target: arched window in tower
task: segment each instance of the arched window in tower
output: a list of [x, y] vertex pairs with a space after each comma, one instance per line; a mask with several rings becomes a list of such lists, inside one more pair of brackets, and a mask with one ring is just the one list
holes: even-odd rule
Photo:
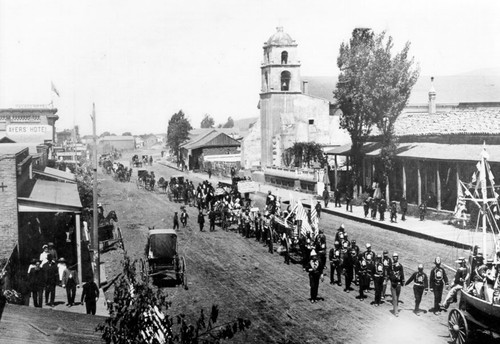
[[283, 51], [281, 54], [281, 64], [287, 64], [288, 58], [288, 53], [287, 51]]
[[263, 91], [268, 91], [268, 73], [266, 70], [264, 75], [265, 79], [265, 90]]
[[286, 71], [283, 71], [281, 74], [281, 91], [289, 91], [291, 76], [290, 72]]

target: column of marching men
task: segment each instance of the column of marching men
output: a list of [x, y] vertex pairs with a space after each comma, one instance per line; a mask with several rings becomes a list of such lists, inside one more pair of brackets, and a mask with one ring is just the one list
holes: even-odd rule
[[[413, 312], [417, 315], [427, 311], [420, 308], [422, 298], [430, 289], [434, 297], [433, 307], [429, 311], [438, 314], [456, 300], [457, 293], [464, 285], [465, 281], [472, 280], [472, 274], [476, 275], [475, 280], [481, 280], [489, 267], [481, 261], [481, 254], [468, 265], [464, 258], [460, 258], [456, 261], [458, 267], [449, 292], [442, 303], [443, 291], [450, 286], [446, 271], [442, 266], [440, 257], [435, 258], [433, 267], [428, 275], [424, 270], [423, 264], [418, 264], [416, 271], [406, 278], [404, 268], [396, 251], [390, 254], [388, 249], [376, 254], [370, 243], [366, 243], [362, 251], [354, 239], [350, 240], [343, 223], [336, 231], [333, 246], [327, 251], [327, 241], [323, 230], [318, 228], [317, 235], [310, 231], [299, 237], [299, 245], [302, 257], [303, 269], [309, 274], [310, 290], [310, 302], [315, 303], [319, 301], [318, 293], [320, 282], [324, 279], [329, 268], [329, 285], [343, 287], [344, 293], [357, 292], [356, 298], [362, 301], [368, 297], [366, 291], [374, 290], [374, 298], [371, 304], [377, 307], [385, 303], [386, 297], [390, 297], [391, 311], [397, 318], [399, 314], [400, 295], [403, 287], [412, 285], [414, 300]], [[286, 211], [282, 211], [279, 199], [269, 191], [264, 211], [252, 207], [250, 199], [242, 199], [235, 189], [215, 198], [215, 188], [207, 181], [200, 183], [196, 189], [191, 181], [185, 182], [192, 191], [186, 191], [180, 217], [182, 226], [186, 227], [188, 216], [185, 205], [196, 206], [199, 211], [197, 222], [202, 232], [205, 221], [204, 209], [209, 217], [210, 231], [215, 230], [216, 216], [220, 217], [222, 228], [228, 229], [226, 222], [236, 223], [238, 232], [247, 238], [255, 236], [255, 240], [267, 246], [269, 254], [276, 252], [274, 245], [280, 241], [281, 247], [277, 250], [285, 255], [285, 263], [289, 264], [290, 260], [289, 252], [282, 249], [289, 238], [276, 236], [275, 225], [279, 218], [284, 218], [293, 223], [295, 215], [290, 207]], [[174, 228], [180, 228], [177, 211], [174, 216]], [[316, 207], [316, 213], [320, 214], [321, 208]], [[188, 195], [193, 194], [193, 201]], [[309, 210], [308, 217], [312, 216]]]

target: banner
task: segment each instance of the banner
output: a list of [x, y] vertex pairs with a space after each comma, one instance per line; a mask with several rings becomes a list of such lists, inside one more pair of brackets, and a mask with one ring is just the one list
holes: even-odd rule
[[238, 191], [241, 193], [248, 193], [257, 192], [258, 190], [258, 186], [256, 182], [250, 181], [239, 181], [238, 184]]

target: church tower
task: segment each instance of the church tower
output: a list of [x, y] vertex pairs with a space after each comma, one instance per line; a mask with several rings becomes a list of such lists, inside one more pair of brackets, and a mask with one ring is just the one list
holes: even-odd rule
[[301, 94], [300, 65], [297, 54], [297, 43], [288, 34], [284, 32], [282, 27], [278, 27], [276, 32], [265, 42], [263, 48], [264, 52], [263, 61], [261, 67], [261, 74], [262, 82], [259, 105], [261, 116], [261, 162], [262, 166], [281, 165], [281, 155], [282, 151], [280, 134], [282, 123], [281, 118], [287, 114], [287, 109], [293, 110], [293, 95]]

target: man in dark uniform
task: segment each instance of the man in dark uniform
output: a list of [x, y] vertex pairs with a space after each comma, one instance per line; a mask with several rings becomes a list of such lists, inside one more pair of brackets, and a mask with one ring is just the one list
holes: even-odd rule
[[181, 210], [183, 211], [182, 212], [180, 218], [181, 222], [183, 226], [183, 228], [185, 228], [187, 224], [187, 220], [189, 216], [188, 215], [185, 208]]
[[387, 250], [383, 251], [382, 263], [384, 267], [384, 277], [382, 293], [381, 298], [383, 300], [385, 299], [387, 286], [389, 282], [389, 274], [392, 269], [392, 259], [391, 259]]
[[420, 311], [419, 306], [421, 302], [423, 293], [427, 294], [428, 288], [428, 278], [423, 269], [423, 264], [418, 264], [418, 270], [412, 274], [412, 275], [408, 280], [405, 285], [409, 285], [412, 282], [414, 282], [413, 291], [414, 289], [415, 304], [414, 313], [418, 316]]
[[203, 231], [203, 229], [205, 221], [204, 215], [202, 210], [201, 209], [198, 215], [198, 222], [200, 230], [201, 231]]
[[211, 210], [208, 214], [209, 220], [209, 231], [213, 232], [214, 230], [215, 232], [215, 224], [216, 216], [215, 211]]
[[257, 215], [254, 220], [255, 228], [256, 241], [260, 242], [262, 231], [262, 216], [260, 212], [258, 212]]
[[99, 298], [99, 289], [97, 285], [94, 281], [93, 278], [92, 280], [88, 282], [83, 285], [82, 290], [81, 303], [83, 304], [85, 301], [86, 310], [86, 314], [90, 314], [95, 315], [96, 311], [96, 305], [97, 301]]
[[310, 286], [310, 300], [312, 304], [318, 301], [317, 297], [320, 279], [323, 280], [322, 267], [317, 256], [315, 250], [312, 250], [310, 256], [310, 260], [306, 270], [309, 274]]
[[357, 241], [353, 239], [352, 241], [351, 239], [350, 247], [355, 251], [357, 256], [359, 255], [360, 251], [360, 249], [356, 242]]
[[345, 273], [345, 287], [344, 291], [347, 292], [354, 290], [351, 286], [351, 284], [354, 278], [354, 269], [357, 263], [357, 259], [355, 251], [351, 249], [347, 249], [345, 254], [343, 262], [344, 262], [343, 266]]
[[345, 228], [344, 224], [341, 224], [338, 229], [335, 236], [335, 241], [338, 241], [341, 245], [342, 243], [343, 237], [341, 240], [340, 236], [341, 234], [339, 233], [342, 233], [342, 237], [345, 233]]
[[399, 298], [401, 290], [401, 287], [405, 285], [404, 271], [403, 267], [399, 262], [399, 255], [395, 252], [393, 255], [393, 261], [392, 268], [390, 272], [389, 276], [391, 283], [391, 291], [393, 307], [393, 313], [397, 318], [399, 312], [398, 308]]
[[319, 228], [319, 233], [316, 238], [314, 247], [315, 246], [318, 256], [318, 258], [323, 267], [323, 269], [326, 265], [326, 256], [327, 248], [326, 237], [323, 230]]
[[375, 294], [375, 299], [373, 303], [377, 306], [379, 306], [382, 301], [381, 301], [384, 279], [384, 270], [385, 268], [383, 263], [382, 262], [382, 255], [378, 254], [376, 259], [373, 265], [372, 266], [371, 273], [374, 284]]
[[337, 276], [337, 285], [340, 286], [342, 285], [341, 281], [342, 265], [342, 254], [341, 250], [340, 245], [337, 241], [333, 248], [331, 248], [329, 253], [330, 269], [330, 284], [334, 284], [335, 282], [335, 273]]
[[367, 290], [370, 284], [370, 271], [366, 260], [363, 256], [358, 262], [357, 267], [357, 274], [359, 281], [359, 294], [358, 298], [362, 301], [366, 297], [364, 293], [365, 290]]
[[[57, 265], [53, 258], [52, 254], [49, 253], [47, 257], [47, 263], [44, 264], [42, 268], [44, 272], [45, 276], [45, 304], [53, 307], [55, 299], [55, 292], [56, 286], [58, 282], [59, 277], [58, 276], [58, 270]], [[48, 301], [50, 297], [50, 302]]]
[[434, 293], [434, 306], [432, 310], [436, 315], [440, 313], [441, 309], [440, 306], [442, 298], [442, 294], [444, 286], [448, 286], [448, 279], [445, 270], [441, 266], [441, 258], [436, 256], [435, 261], [435, 267], [431, 270], [430, 277], [430, 291]]
[[317, 201], [317, 205], [316, 203], [315, 208], [317, 214], [317, 218], [320, 219], [321, 215], [321, 212], [322, 208], [320, 202], [321, 201]]
[[322, 196], [322, 197], [324, 201], [324, 207], [327, 209], [330, 198], [330, 194], [326, 185], [323, 191]]
[[447, 295], [443, 303], [443, 308], [448, 310], [449, 305], [453, 302], [457, 302], [457, 295], [458, 291], [463, 289], [466, 280], [468, 280], [470, 275], [468, 268], [466, 266], [466, 262], [464, 257], [460, 257], [457, 262], [459, 265], [455, 275], [454, 282]]
[[274, 240], [274, 215], [270, 215], [269, 220], [269, 224], [267, 230], [267, 239], [268, 249], [269, 253], [273, 254], [274, 252], [274, 246], [273, 248]]

